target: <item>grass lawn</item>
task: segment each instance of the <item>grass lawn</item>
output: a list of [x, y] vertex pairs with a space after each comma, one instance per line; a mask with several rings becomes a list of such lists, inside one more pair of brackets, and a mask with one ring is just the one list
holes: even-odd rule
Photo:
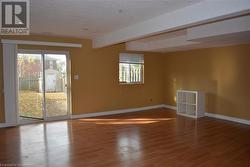
[[[19, 112], [20, 116], [30, 117], [39, 118], [43, 118], [42, 105], [43, 98], [42, 97], [42, 93], [41, 93], [34, 91], [19, 91]], [[45, 98], [46, 96], [46, 109], [47, 115], [48, 117], [52, 116], [56, 116], [65, 115], [67, 114], [66, 95], [66, 94], [62, 92], [57, 92], [59, 93], [46, 93]]]

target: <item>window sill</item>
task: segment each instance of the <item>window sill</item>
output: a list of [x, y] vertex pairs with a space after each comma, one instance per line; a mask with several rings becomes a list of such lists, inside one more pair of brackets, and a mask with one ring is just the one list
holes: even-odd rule
[[139, 82], [129, 83], [125, 83], [119, 82], [119, 85], [143, 85], [145, 83], [143, 82]]

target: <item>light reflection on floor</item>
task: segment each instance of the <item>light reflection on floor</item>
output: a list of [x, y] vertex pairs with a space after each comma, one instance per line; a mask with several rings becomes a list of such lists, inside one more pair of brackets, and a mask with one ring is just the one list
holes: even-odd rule
[[[141, 163], [142, 153], [141, 148], [142, 150], [140, 134], [140, 130], [136, 129], [132, 129], [134, 130], [124, 133], [119, 133], [117, 136], [117, 151], [119, 155], [121, 162], [123, 162], [123, 166], [128, 167], [138, 163], [139, 162]], [[143, 164], [139, 164], [141, 165]]]
[[175, 118], [138, 118], [122, 119], [118, 119], [102, 118], [98, 118], [100, 119], [96, 118], [94, 119], [88, 118], [84, 119], [78, 119], [82, 122], [88, 123], [101, 124], [109, 124], [114, 125], [131, 124], [150, 124], [159, 122], [164, 121], [169, 121], [177, 119]]
[[[202, 118], [198, 120], [188, 118], [180, 116], [176, 116], [174, 112], [156, 109], [148, 112], [110, 116], [70, 120], [65, 121], [38, 123], [11, 128], [6, 128], [0, 129], [0, 162], [3, 164], [16, 164], [20, 166], [49, 167], [143, 167], [186, 166], [218, 166], [222, 167], [235, 166], [246, 166], [249, 161], [249, 142], [250, 135], [249, 130], [246, 126], [208, 118]], [[106, 125], [99, 125], [95, 123], [109, 123]], [[140, 125], [128, 124], [132, 123]], [[210, 155], [210, 152], [215, 153]]]
[[[67, 165], [67, 164], [69, 160], [69, 149], [68, 145], [70, 144], [69, 137], [69, 131], [68, 127], [69, 127], [67, 122], [62, 122], [59, 124], [55, 123], [45, 124], [38, 124], [23, 126], [20, 127], [20, 133], [19, 131], [20, 137], [20, 156], [21, 154], [20, 160], [22, 164], [29, 166], [34, 166], [35, 164], [39, 164], [45, 162], [49, 165], [49, 164], [53, 163], [54, 159], [55, 156], [62, 151], [64, 152], [63, 156], [64, 158], [58, 162], [63, 165]], [[57, 133], [60, 133], [60, 137], [58, 137]]]

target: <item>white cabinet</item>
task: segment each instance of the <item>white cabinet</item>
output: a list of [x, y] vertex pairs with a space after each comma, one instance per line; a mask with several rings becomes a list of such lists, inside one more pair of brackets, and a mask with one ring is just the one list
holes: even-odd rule
[[178, 90], [177, 90], [177, 114], [190, 117], [195, 118], [203, 117], [205, 114], [205, 95], [203, 92], [199, 91]]

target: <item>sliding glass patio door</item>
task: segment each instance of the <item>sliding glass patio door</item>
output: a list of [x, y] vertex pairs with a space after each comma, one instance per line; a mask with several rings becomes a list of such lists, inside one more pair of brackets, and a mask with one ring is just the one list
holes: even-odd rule
[[19, 115], [21, 119], [42, 119], [44, 118], [43, 109], [43, 101], [44, 101], [42, 85], [41, 86], [43, 79], [43, 67], [42, 54], [36, 53], [18, 53], [17, 58], [17, 68], [18, 90], [18, 97]]
[[50, 53], [44, 55], [45, 68], [44, 74], [45, 78], [45, 91], [44, 89], [45, 95], [46, 117], [64, 116], [68, 114], [67, 99], [68, 94], [68, 90], [67, 73], [67, 60], [66, 55], [62, 54], [50, 54]]
[[68, 71], [69, 61], [69, 57], [67, 53], [59, 52], [32, 51], [28, 50], [19, 50], [17, 57], [17, 70], [18, 84], [17, 82], [18, 90], [18, 102], [19, 114], [20, 122], [25, 122], [31, 120], [44, 120], [65, 118], [69, 116], [70, 103], [69, 96], [70, 98], [69, 81], [70, 80]]

